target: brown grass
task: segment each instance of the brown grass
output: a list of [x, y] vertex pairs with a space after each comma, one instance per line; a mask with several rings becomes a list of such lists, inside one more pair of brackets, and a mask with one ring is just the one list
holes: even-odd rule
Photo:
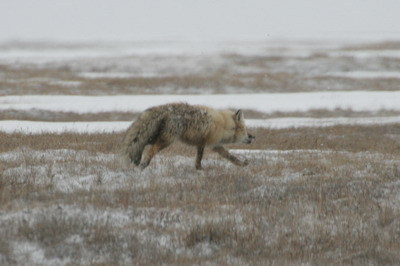
[[323, 128], [303, 128], [293, 129], [271, 130], [259, 129], [253, 132], [257, 137], [257, 143], [263, 148], [285, 150], [307, 149], [328, 150], [343, 150], [353, 152], [379, 152], [391, 154], [400, 154], [400, 126], [396, 124], [395, 125], [377, 126], [339, 126]]
[[[232, 145], [233, 148], [267, 149], [286, 150], [311, 149], [320, 150], [336, 150], [354, 152], [377, 152], [391, 154], [400, 154], [400, 126], [396, 124], [392, 125], [374, 126], [338, 126], [322, 128], [308, 128], [286, 129], [277, 130], [271, 129], [250, 129], [249, 131], [256, 136], [256, 141], [255, 145]], [[0, 132], [0, 152], [5, 152], [13, 150], [19, 147], [28, 147], [36, 150], [57, 149], [70, 149], [87, 150], [95, 152], [109, 153], [117, 151], [123, 137], [124, 133], [112, 134], [108, 133], [104, 134], [84, 134], [76, 133], [27, 135], [20, 133], [11, 134]], [[166, 150], [173, 152], [186, 150], [188, 146], [177, 143]]]
[[386, 41], [384, 42], [380, 42], [365, 44], [348, 46], [343, 48], [343, 50], [388, 50], [400, 50], [400, 42], [396, 41]]
[[0, 132], [0, 142], [1, 152], [5, 152], [14, 150], [20, 147], [27, 147], [35, 150], [60, 149], [87, 150], [91, 152], [101, 152], [103, 153], [116, 152], [122, 140], [123, 134], [97, 134], [93, 135], [89, 134], [67, 133], [61, 134], [48, 134], [28, 135], [19, 133], [9, 134]]
[[[308, 128], [273, 130], [258, 128], [249, 131], [257, 137], [253, 145], [232, 145], [231, 149], [254, 149], [236, 156], [250, 160], [249, 166], [242, 168], [234, 166], [207, 150], [203, 160], [204, 171], [194, 170], [195, 148], [176, 143], [158, 154], [145, 171], [123, 167], [118, 156], [123, 133], [107, 134], [12, 134], [0, 133], [0, 265], [33, 265], [38, 264], [67, 265], [145, 265], [152, 264], [187, 265], [191, 264], [252, 265], [334, 264], [369, 265], [395, 265], [400, 259], [400, 210], [398, 203], [400, 176], [400, 124], [379, 126], [338, 126], [326, 128]], [[399, 60], [394, 58], [364, 60], [328, 57], [323, 52], [306, 58], [271, 56], [222, 55], [222, 65], [215, 62], [207, 69], [188, 71], [184, 76], [166, 69], [167, 76], [120, 79], [86, 79], [79, 76], [79, 71], [115, 71], [112, 64], [100, 59], [36, 65], [22, 64], [0, 65], [0, 95], [50, 94], [105, 95], [133, 93], [203, 93], [206, 87], [211, 93], [232, 92], [276, 92], [326, 90], [365, 90], [398, 89], [399, 81], [395, 79], [357, 80], [323, 76], [327, 72], [359, 70], [371, 65], [383, 71], [399, 71]], [[0, 119], [19, 119], [43, 121], [76, 121], [133, 120], [137, 114], [123, 113], [80, 114], [47, 112], [40, 110], [29, 112], [10, 110], [0, 113]], [[287, 113], [265, 114], [246, 109], [246, 118], [262, 118], [296, 116], [328, 117], [343, 116], [350, 117], [399, 115], [389, 109], [375, 114], [353, 112], [349, 110], [314, 110], [307, 113]], [[384, 43], [370, 49], [397, 49], [397, 43]], [[61, 85], [60, 81], [77, 81], [74, 86]]]
[[[55, 70], [44, 68], [34, 68], [12, 69], [7, 66], [3, 66], [6, 78], [0, 81], [0, 95], [52, 94], [59, 95], [104, 95], [127, 94], [156, 94], [196, 93], [194, 94], [203, 93], [205, 88], [214, 93], [224, 93], [232, 91], [245, 92], [278, 92], [285, 87], [284, 91], [304, 91], [306, 87], [300, 88], [296, 85], [299, 81], [298, 77], [289, 73], [268, 73], [264, 72], [260, 73], [236, 74], [226, 70], [219, 70], [206, 74], [200, 73], [181, 75], [178, 73], [167, 76], [153, 77], [109, 78], [102, 78], [86, 79], [77, 75], [80, 73], [74, 73], [68, 68], [59, 68]], [[66, 86], [61, 83], [69, 81], [77, 82], [80, 85], [72, 86]]]
[[[275, 130], [256, 129], [257, 141], [253, 146], [240, 146], [236, 148], [277, 149], [283, 152], [251, 153], [237, 155], [250, 158], [251, 164], [244, 168], [235, 167], [210, 153], [205, 154], [203, 171], [194, 170], [194, 150], [178, 143], [159, 154], [145, 171], [141, 172], [136, 169], [123, 170], [117, 159], [112, 157], [117, 151], [122, 134], [51, 134], [39, 135], [1, 134], [1, 153], [14, 152], [16, 159], [1, 158], [2, 168], [0, 178], [0, 210], [4, 216], [1, 221], [0, 238], [13, 241], [0, 241], [3, 263], [16, 263], [31, 262], [28, 256], [17, 256], [12, 243], [35, 243], [49, 261], [66, 259], [75, 264], [114, 264], [147, 263], [190, 264], [196, 263], [259, 264], [296, 264], [300, 263], [323, 264], [392, 264], [398, 262], [400, 211], [394, 200], [399, 191], [398, 183], [400, 179], [399, 126], [377, 126], [373, 127], [345, 127]], [[71, 179], [72, 185], [84, 177], [91, 177], [94, 181], [88, 188], [65, 191], [59, 189], [59, 181]], [[63, 149], [73, 151], [60, 158], [51, 152]], [[4, 218], [18, 212], [11, 221]], [[120, 221], [119, 214], [129, 218]]]
[[18, 120], [37, 121], [66, 122], [89, 121], [132, 121], [136, 119], [139, 113], [121, 112], [111, 112], [89, 113], [60, 112], [56, 112], [43, 110], [36, 110], [38, 109], [28, 111], [7, 109], [0, 113], [0, 120]]
[[[16, 120], [39, 121], [66, 122], [89, 121], [133, 121], [138, 117], [139, 113], [123, 112], [110, 112], [88, 113], [60, 112], [56, 112], [36, 109], [27, 111], [7, 109], [0, 113], [0, 120]], [[382, 110], [375, 112], [354, 111], [350, 109], [338, 109], [332, 110], [318, 109], [310, 110], [306, 112], [282, 112], [266, 113], [248, 109], [243, 109], [246, 119], [263, 119], [293, 117], [308, 117], [319, 118], [342, 117], [374, 117], [395, 116], [399, 116], [400, 112], [392, 110]]]
[[[151, 77], [141, 76], [122, 78], [85, 78], [81, 76], [81, 72], [92, 71], [107, 73], [112, 72], [125, 72], [135, 74], [137, 59], [133, 58], [132, 67], [128, 62], [120, 63], [118, 58], [100, 58], [42, 64], [4, 64], [0, 65], [1, 78], [0, 83], [0, 95], [54, 94], [73, 95], [106, 95], [129, 94], [176, 94], [183, 93], [190, 94], [213, 93], [298, 92], [327, 90], [331, 91], [340, 90], [398, 90], [400, 79], [389, 78], [363, 79], [357, 79], [329, 76], [329, 72], [354, 71], [365, 70], [365, 65], [370, 65], [381, 71], [399, 71], [400, 60], [396, 58], [372, 58], [367, 62], [351, 57], [331, 57], [323, 52], [303, 58], [303, 57], [267, 56], [258, 56], [231, 54], [220, 55], [208, 64], [204, 62], [200, 64], [196, 57], [184, 59], [194, 61], [183, 73], [177, 68], [173, 66], [179, 58], [172, 56], [161, 57], [163, 67], [160, 71], [155, 68], [156, 75]], [[150, 56], [141, 58], [147, 66], [157, 64], [157, 58]], [[387, 49], [397, 47], [398, 43], [378, 44], [377, 48]]]

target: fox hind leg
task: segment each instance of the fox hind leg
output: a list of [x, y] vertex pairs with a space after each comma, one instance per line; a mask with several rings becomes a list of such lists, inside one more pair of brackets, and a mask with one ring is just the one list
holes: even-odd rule
[[134, 163], [137, 167], [139, 165], [142, 157], [142, 155], [144, 148], [143, 149], [137, 152], [135, 153], [137, 154], [129, 154], [130, 161]]
[[144, 154], [141, 162], [140, 165], [139, 165], [142, 170], [146, 168], [149, 164], [151, 160], [155, 155], [157, 153], [163, 149], [169, 146], [172, 142], [173, 141], [162, 140], [164, 139], [158, 139], [155, 143], [151, 145], [149, 149]]
[[135, 137], [127, 146], [125, 151], [129, 160], [130, 163], [134, 163], [137, 167], [139, 165], [142, 157], [142, 154], [144, 150], [147, 143], [137, 143], [137, 137]]
[[234, 164], [240, 166], [245, 166], [249, 164], [249, 161], [247, 160], [242, 161], [238, 159], [238, 158], [233, 155], [227, 150], [223, 147], [221, 146], [217, 146], [213, 148], [213, 151], [217, 152], [220, 156], [230, 161]]

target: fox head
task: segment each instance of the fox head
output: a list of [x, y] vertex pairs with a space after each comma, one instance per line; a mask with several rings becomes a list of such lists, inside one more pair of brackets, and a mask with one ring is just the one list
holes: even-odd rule
[[235, 125], [234, 142], [237, 143], [241, 143], [250, 144], [255, 138], [256, 137], [246, 132], [247, 131], [244, 120], [244, 116], [242, 110], [238, 110], [234, 115], [233, 120], [234, 118]]

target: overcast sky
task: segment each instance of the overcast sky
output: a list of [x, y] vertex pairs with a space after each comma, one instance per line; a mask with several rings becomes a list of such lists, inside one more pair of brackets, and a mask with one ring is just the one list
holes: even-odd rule
[[159, 40], [172, 39], [197, 41], [206, 40], [264, 40], [282, 38], [381, 38], [400, 39], [400, 0], [233, 0], [69, 0], [0, 0], [0, 41], [15, 40], [90, 40]]

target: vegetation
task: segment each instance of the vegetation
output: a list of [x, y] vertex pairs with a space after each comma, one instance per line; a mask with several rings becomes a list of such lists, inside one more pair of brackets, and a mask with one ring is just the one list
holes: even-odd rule
[[[118, 157], [118, 144], [123, 134], [55, 134], [35, 135], [1, 134], [0, 217], [0, 260], [4, 263], [19, 263], [40, 261], [48, 263], [97, 264], [162, 263], [183, 264], [204, 262], [237, 264], [248, 263], [320, 263], [390, 264], [398, 261], [400, 211], [397, 198], [400, 178], [400, 127], [396, 126], [345, 127], [274, 130], [256, 129], [257, 141], [250, 151], [240, 152], [239, 156], [251, 157], [251, 164], [245, 168], [236, 167], [211, 153], [207, 154], [204, 163], [205, 171], [195, 171], [193, 165], [195, 150], [183, 145], [174, 145], [161, 153], [145, 171], [123, 168]], [[27, 257], [33, 249], [36, 257]]]

